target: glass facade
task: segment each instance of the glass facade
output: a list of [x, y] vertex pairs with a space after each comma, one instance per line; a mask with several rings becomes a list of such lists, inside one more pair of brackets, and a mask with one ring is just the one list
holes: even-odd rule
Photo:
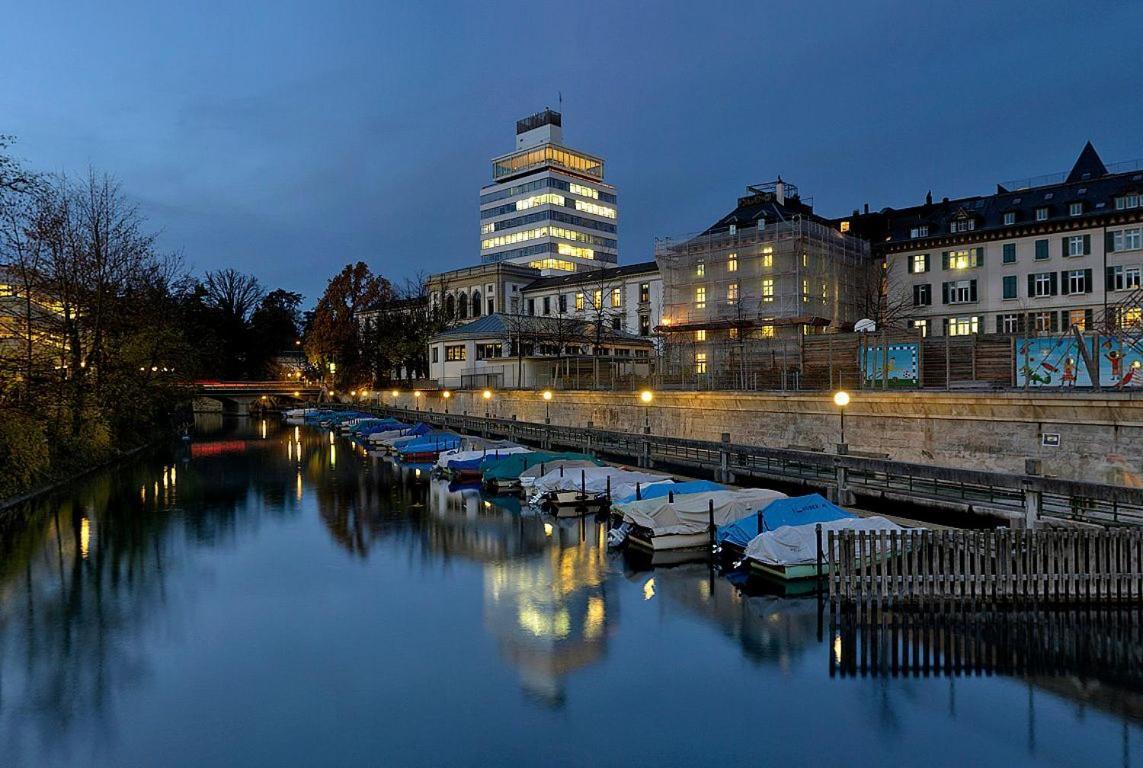
[[500, 179], [512, 176], [545, 165], [554, 165], [589, 176], [603, 179], [603, 160], [553, 144], [547, 144], [542, 146], [529, 149], [499, 158], [493, 161], [493, 179]]
[[[509, 260], [519, 259], [534, 256], [559, 253], [559, 243], [553, 242], [546, 242], [519, 248], [482, 255], [482, 263], [486, 264]], [[594, 260], [615, 264], [618, 256], [612, 253], [594, 251]]]
[[547, 177], [504, 188], [496, 191], [481, 195], [480, 204], [482, 205], [519, 195], [546, 189], [556, 189], [613, 204], [617, 202], [616, 195], [603, 191], [596, 190], [581, 184], [577, 184], [553, 177]]
[[555, 221], [594, 230], [610, 233], [616, 233], [616, 225], [561, 212], [549, 210], [539, 212], [504, 220], [494, 223], [493, 231], [501, 231], [544, 221]]

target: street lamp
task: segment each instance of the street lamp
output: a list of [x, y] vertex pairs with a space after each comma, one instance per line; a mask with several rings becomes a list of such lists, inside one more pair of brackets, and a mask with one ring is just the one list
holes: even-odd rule
[[850, 395], [843, 390], [835, 393], [833, 397], [834, 404], [839, 408], [840, 420], [840, 441], [837, 447], [837, 454], [843, 454], [848, 453], [848, 447], [845, 441], [844, 421], [845, 407], [850, 403]]
[[553, 394], [551, 390], [544, 390], [542, 393], [542, 397], [545, 402], [545, 424], [550, 424], [550, 401], [552, 400]]
[[422, 396], [422, 392], [418, 390], [413, 393], [415, 400], [415, 408], [418, 413], [420, 409], [420, 399]]
[[445, 389], [442, 393], [442, 397], [444, 400], [445, 415], [448, 415], [449, 412], [448, 407], [449, 398], [451, 397], [451, 392]]
[[654, 395], [652, 391], [648, 389], [640, 392], [639, 397], [644, 405], [644, 434], [650, 434], [649, 409], [651, 402], [653, 401]]
[[489, 409], [490, 401], [492, 397], [492, 391], [489, 389], [484, 389], [482, 393], [482, 397], [485, 402], [485, 417], [487, 420], [490, 416]]

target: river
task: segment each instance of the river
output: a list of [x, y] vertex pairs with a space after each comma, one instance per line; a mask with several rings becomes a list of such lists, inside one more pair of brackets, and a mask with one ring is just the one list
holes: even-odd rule
[[980, 673], [835, 674], [834, 663], [849, 648], [820, 617], [816, 599], [783, 599], [740, 589], [701, 563], [649, 570], [607, 550], [600, 521], [540, 517], [399, 466], [319, 430], [264, 420], [204, 423], [193, 441], [96, 474], [7, 518], [0, 532], [0, 766], [147, 766], [822, 765], [1141, 765], [1139, 680], [1087, 665], [1036, 678]]

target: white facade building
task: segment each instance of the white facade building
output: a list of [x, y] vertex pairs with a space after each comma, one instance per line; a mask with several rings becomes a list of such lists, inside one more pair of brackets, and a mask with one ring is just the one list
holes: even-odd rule
[[618, 262], [618, 218], [616, 188], [604, 182], [604, 162], [599, 158], [562, 145], [562, 118], [559, 112], [547, 110], [517, 122], [515, 151], [492, 160], [493, 183], [480, 191], [480, 250], [482, 263], [508, 262], [536, 268], [547, 274], [613, 266]]
[[650, 338], [661, 323], [663, 302], [663, 286], [657, 262], [647, 262], [572, 274], [543, 277], [523, 288], [521, 309], [524, 314], [541, 317], [568, 317], [605, 325], [614, 331], [621, 331], [635, 337]]

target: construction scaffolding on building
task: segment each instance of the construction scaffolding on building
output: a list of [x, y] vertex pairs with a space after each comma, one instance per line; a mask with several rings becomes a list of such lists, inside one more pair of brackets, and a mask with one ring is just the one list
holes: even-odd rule
[[[664, 340], [658, 375], [661, 386], [704, 389], [749, 389], [796, 388], [802, 336], [851, 329], [856, 321], [868, 315], [868, 304], [879, 297], [878, 269], [871, 263], [867, 241], [842, 232], [815, 216], [797, 214], [782, 221], [717, 227], [696, 235], [657, 241], [655, 254], [663, 279], [664, 303], [662, 324], [656, 329]], [[775, 194], [774, 184], [748, 188], [753, 195], [764, 200]], [[796, 187], [778, 182], [778, 195], [797, 195]], [[754, 200], [755, 196], [740, 199], [740, 206]]]

